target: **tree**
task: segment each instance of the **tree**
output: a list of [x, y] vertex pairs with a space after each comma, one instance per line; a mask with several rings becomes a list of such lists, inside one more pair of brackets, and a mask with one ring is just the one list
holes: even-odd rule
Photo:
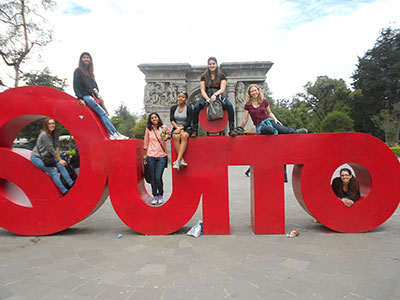
[[[51, 87], [63, 91], [67, 85], [66, 83], [66, 79], [63, 80], [56, 76], [51, 75], [49, 70], [46, 67], [44, 70], [36, 73], [26, 73], [22, 78], [26, 85], [39, 85]], [[31, 123], [27, 126], [19, 133], [18, 138], [25, 138], [29, 140], [33, 140], [37, 138], [39, 132], [43, 125], [43, 119], [39, 119]], [[63, 126], [57, 122], [57, 129], [60, 135], [68, 135], [69, 133], [67, 129]]]
[[134, 129], [136, 122], [140, 117], [137, 115], [130, 113], [130, 112], [127, 106], [123, 103], [121, 103], [119, 107], [115, 110], [115, 116], [111, 118], [112, 123], [113, 123], [116, 128], [120, 133], [129, 137], [132, 138], [134, 134]]
[[309, 110], [306, 103], [303, 101], [299, 101], [295, 100], [291, 102], [288, 100], [270, 100], [271, 109], [274, 114], [282, 123], [285, 126], [293, 128], [309, 128], [309, 123], [310, 119]]
[[28, 85], [37, 85], [50, 87], [63, 91], [68, 86], [66, 83], [66, 79], [61, 79], [56, 76], [51, 75], [49, 70], [46, 66], [46, 68], [40, 72], [32, 73], [25, 73], [22, 78], [24, 82]]
[[389, 146], [394, 147], [399, 145], [399, 139], [400, 117], [400, 102], [393, 104], [392, 110], [390, 111], [387, 109], [382, 109], [379, 114], [372, 116], [372, 120], [378, 127], [383, 129], [385, 136], [385, 141]]
[[138, 139], [144, 139], [144, 136], [147, 125], [147, 120], [145, 117], [138, 121], [133, 129], [133, 138]]
[[305, 92], [297, 94], [295, 99], [299, 102], [305, 101], [310, 111], [310, 129], [315, 132], [319, 132], [321, 123], [330, 112], [337, 111], [349, 112], [353, 101], [352, 92], [347, 86], [343, 79], [332, 79], [326, 76], [318, 76], [315, 83], [308, 82], [305, 86]]
[[13, 67], [14, 71], [14, 86], [17, 87], [19, 83], [21, 70], [21, 66], [27, 59], [33, 48], [42, 47], [48, 44], [52, 39], [52, 30], [47, 25], [46, 19], [43, 17], [45, 11], [54, 7], [54, 0], [41, 0], [41, 5], [37, 5], [30, 0], [9, 0], [0, 5], [0, 24], [1, 28], [0, 41], [0, 54], [2, 58], [7, 66]]
[[354, 121], [347, 113], [339, 111], [332, 111], [334, 112], [329, 112], [322, 122], [321, 125], [321, 131], [324, 132], [345, 132], [354, 131]]
[[[387, 28], [382, 30], [373, 48], [367, 51], [363, 57], [358, 59], [357, 69], [353, 75], [353, 87], [359, 90], [358, 97], [355, 98], [354, 109], [355, 128], [360, 131], [370, 133], [382, 138], [381, 129], [385, 134], [385, 139], [392, 135], [392, 133], [388, 134], [385, 130], [396, 130], [397, 140], [399, 128], [396, 128], [396, 113], [395, 105], [400, 102], [400, 29], [395, 29]], [[390, 125], [391, 121], [395, 123]]]

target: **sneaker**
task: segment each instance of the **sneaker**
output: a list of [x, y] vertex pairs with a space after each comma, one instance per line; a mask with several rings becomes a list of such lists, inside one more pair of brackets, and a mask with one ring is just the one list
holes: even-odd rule
[[152, 206], [153, 205], [157, 205], [158, 203], [158, 196], [154, 196], [151, 201]]
[[247, 132], [243, 127], [239, 126], [235, 128], [235, 132], [236, 131], [238, 135], [245, 135]]
[[238, 134], [237, 133], [234, 128], [233, 128], [229, 130], [229, 136], [234, 137]]
[[109, 137], [110, 140], [118, 140], [118, 136], [117, 133], [113, 133], [115, 134], [111, 134]]
[[186, 167], [187, 165], [186, 161], [183, 159], [180, 161], [180, 166]]
[[159, 195], [158, 198], [158, 204], [163, 204], [163, 195]]
[[296, 129], [295, 133], [297, 134], [308, 133], [308, 130], [305, 128], [299, 128], [301, 129]]
[[130, 138], [128, 137], [123, 135], [118, 132], [116, 132], [117, 138], [117, 140], [125, 140]]
[[177, 160], [173, 163], [173, 168], [177, 170], [179, 170], [181, 163], [181, 161]]

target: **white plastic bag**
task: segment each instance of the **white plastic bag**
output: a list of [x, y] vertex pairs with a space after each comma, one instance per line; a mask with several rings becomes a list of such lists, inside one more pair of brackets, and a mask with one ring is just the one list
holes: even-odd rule
[[191, 236], [196, 237], [196, 238], [200, 236], [202, 232], [203, 224], [202, 220], [199, 220], [195, 225], [191, 227], [191, 228], [187, 233], [187, 235]]

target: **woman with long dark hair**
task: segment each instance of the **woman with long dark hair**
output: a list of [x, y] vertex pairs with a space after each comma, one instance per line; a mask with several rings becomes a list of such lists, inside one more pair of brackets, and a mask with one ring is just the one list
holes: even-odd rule
[[[43, 124], [43, 128], [38, 136], [36, 146], [32, 149], [30, 160], [34, 165], [42, 170], [51, 177], [53, 181], [64, 196], [69, 190], [69, 189], [63, 185], [58, 174], [58, 170], [61, 174], [61, 176], [65, 179], [70, 189], [74, 182], [70, 177], [65, 167], [67, 163], [60, 157], [60, 153], [59, 138], [58, 133], [56, 129], [56, 123], [54, 119], [50, 118], [46, 118]], [[51, 161], [52, 166], [46, 166], [44, 161], [44, 157], [49, 157]]]
[[332, 188], [336, 196], [342, 201], [345, 206], [349, 207], [353, 205], [360, 197], [360, 193], [359, 184], [355, 177], [352, 174], [351, 170], [347, 168], [342, 168], [340, 171], [340, 177], [336, 177], [332, 182]]
[[215, 57], [210, 57], [207, 61], [208, 66], [206, 71], [202, 75], [200, 81], [200, 87], [202, 98], [199, 99], [194, 106], [193, 111], [193, 130], [192, 137], [196, 137], [198, 132], [198, 117], [200, 112], [203, 108], [206, 102], [214, 101], [219, 100], [222, 102], [223, 109], [228, 112], [229, 122], [229, 135], [236, 136], [237, 132], [235, 131], [234, 116], [234, 111], [233, 107], [231, 103], [226, 96], [225, 93], [227, 81], [225, 74], [220, 71]]
[[99, 118], [102, 123], [109, 133], [109, 139], [114, 140], [128, 139], [128, 137], [124, 136], [118, 132], [108, 117], [105, 108], [104, 103], [98, 93], [99, 89], [97, 84], [95, 80], [94, 72], [94, 68], [93, 61], [91, 56], [88, 52], [84, 52], [80, 55], [78, 68], [74, 72], [73, 87], [80, 106], [84, 106], [87, 105]]
[[172, 131], [172, 135], [174, 142], [174, 147], [177, 153], [177, 160], [173, 164], [173, 168], [178, 170], [182, 167], [186, 167], [187, 165], [186, 161], [184, 160], [183, 156], [187, 147], [188, 141], [192, 131], [191, 127], [192, 113], [192, 109], [186, 103], [188, 96], [187, 91], [178, 91], [177, 97], [178, 99], [178, 104], [172, 106], [170, 110], [170, 121], [173, 127]]
[[144, 158], [147, 162], [150, 172], [152, 192], [153, 197], [151, 201], [151, 205], [162, 204], [163, 202], [163, 182], [162, 178], [164, 170], [167, 164], [167, 150], [166, 141], [171, 134], [170, 129], [165, 125], [164, 125], [158, 113], [154, 112], [148, 115], [147, 126], [144, 137]]

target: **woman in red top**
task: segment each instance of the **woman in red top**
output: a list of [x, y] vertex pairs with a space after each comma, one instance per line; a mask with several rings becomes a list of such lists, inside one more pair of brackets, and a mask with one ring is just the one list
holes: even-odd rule
[[[246, 103], [244, 107], [244, 115], [241, 126], [243, 131], [248, 121], [249, 113], [255, 126], [257, 134], [268, 134], [266, 135], [276, 134], [306, 133], [309, 131], [305, 128], [299, 129], [295, 129], [284, 126], [282, 124], [276, 117], [272, 112], [270, 106], [269, 102], [264, 98], [261, 90], [257, 84], [253, 84], [248, 87], [246, 95]], [[286, 164], [284, 168], [285, 172], [285, 182], [287, 182]], [[248, 176], [250, 172], [250, 168], [244, 173]]]
[[251, 117], [253, 122], [256, 127], [257, 134], [283, 134], [302, 133], [306, 133], [309, 131], [304, 128], [300, 129], [296, 129], [287, 127], [282, 125], [282, 124], [275, 116], [271, 111], [269, 102], [264, 98], [261, 89], [255, 84], [253, 84], [248, 87], [246, 95], [246, 103], [244, 107], [244, 116], [241, 125], [243, 129], [247, 124], [249, 113]]
[[148, 116], [147, 126], [144, 138], [144, 159], [147, 160], [148, 166], [150, 170], [151, 184], [153, 198], [150, 203], [154, 205], [163, 203], [163, 192], [164, 194], [162, 176], [167, 163], [167, 148], [165, 142], [171, 134], [170, 129], [165, 125], [164, 125], [158, 114], [154, 112]]

